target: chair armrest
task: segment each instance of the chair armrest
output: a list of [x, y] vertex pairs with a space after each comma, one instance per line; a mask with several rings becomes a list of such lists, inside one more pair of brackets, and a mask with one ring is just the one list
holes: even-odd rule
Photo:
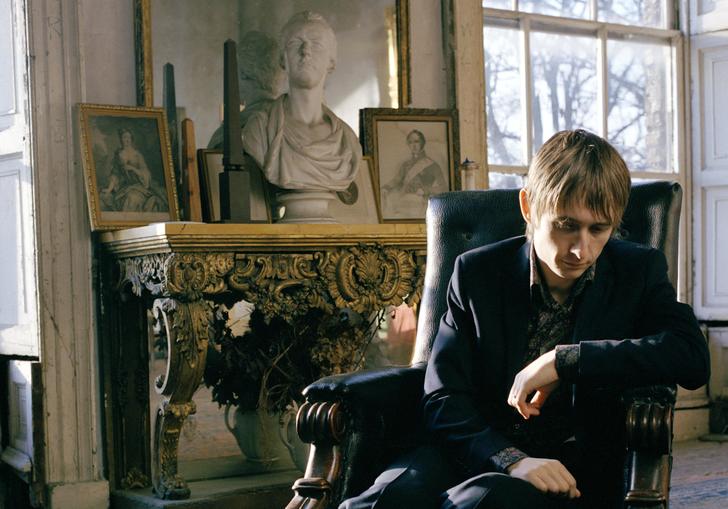
[[398, 451], [416, 445], [424, 434], [421, 404], [425, 365], [411, 367], [393, 367], [325, 377], [308, 386], [303, 392], [306, 399], [297, 416], [297, 432], [303, 441], [312, 444], [305, 476], [295, 482], [293, 488], [296, 493], [286, 509], [320, 509], [337, 506], [340, 501], [366, 488]]
[[626, 507], [651, 507], [660, 508], [667, 507], [670, 486], [673, 413], [676, 397], [676, 388], [672, 386], [649, 386], [629, 390], [624, 396], [626, 411], [626, 427], [628, 483], [625, 499]]
[[394, 367], [366, 370], [340, 375], [325, 377], [313, 383], [304, 389], [303, 394], [308, 402], [331, 402], [340, 401], [352, 406], [351, 410], [363, 411], [367, 413], [376, 412], [388, 416], [393, 414], [399, 420], [404, 419], [410, 415], [403, 413], [407, 410], [419, 408], [423, 392], [425, 365], [417, 365], [412, 367]]

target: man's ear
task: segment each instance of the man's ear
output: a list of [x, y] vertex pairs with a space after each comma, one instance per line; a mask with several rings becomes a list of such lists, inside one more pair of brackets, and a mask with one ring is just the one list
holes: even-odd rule
[[522, 188], [519, 192], [519, 203], [521, 212], [524, 219], [526, 223], [530, 225], [532, 217], [530, 207], [528, 200], [528, 193], [526, 189]]

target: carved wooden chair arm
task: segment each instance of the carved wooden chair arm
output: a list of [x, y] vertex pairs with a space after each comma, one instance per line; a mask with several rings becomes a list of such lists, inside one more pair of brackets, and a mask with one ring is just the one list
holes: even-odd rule
[[626, 424], [628, 484], [624, 505], [628, 508], [667, 508], [669, 499], [669, 486], [672, 460], [671, 454], [673, 414], [676, 396], [675, 386], [650, 386], [629, 390], [624, 397], [626, 408]]
[[[308, 386], [304, 391], [305, 400], [297, 415], [297, 432], [303, 441], [312, 444], [305, 475], [294, 483], [295, 494], [286, 509], [322, 509], [329, 506], [334, 507], [343, 499], [366, 488], [391, 458], [392, 452], [414, 444], [422, 435], [421, 401], [424, 373], [424, 366], [387, 368], [326, 377]], [[384, 458], [384, 451], [388, 451], [388, 456]]]

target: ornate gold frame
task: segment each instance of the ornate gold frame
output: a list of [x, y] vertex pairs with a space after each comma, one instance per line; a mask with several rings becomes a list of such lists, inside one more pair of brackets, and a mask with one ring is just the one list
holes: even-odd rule
[[141, 220], [137, 219], [119, 220], [103, 219], [99, 203], [99, 194], [96, 163], [91, 152], [92, 143], [88, 117], [95, 116], [110, 116], [124, 118], [144, 118], [154, 120], [157, 128], [165, 189], [169, 207], [169, 214], [166, 221], [180, 221], [180, 213], [174, 172], [172, 166], [172, 155], [169, 139], [168, 126], [165, 112], [160, 108], [134, 107], [91, 104], [78, 104], [80, 141], [86, 186], [87, 197], [92, 231], [101, 230], [108, 230], [139, 226], [159, 221], [159, 219]]
[[[153, 105], [153, 80], [151, 34], [151, 0], [134, 0], [135, 63], [136, 77], [136, 96], [138, 105], [149, 107]], [[408, 106], [411, 102], [410, 61], [409, 12], [410, 0], [396, 0], [398, 59], [397, 57], [399, 106]]]

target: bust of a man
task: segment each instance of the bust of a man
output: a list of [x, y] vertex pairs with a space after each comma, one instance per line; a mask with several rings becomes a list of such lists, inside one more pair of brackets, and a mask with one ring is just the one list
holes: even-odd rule
[[281, 64], [288, 75], [289, 92], [282, 95], [249, 118], [243, 131], [243, 147], [256, 161], [262, 169], [268, 181], [281, 188], [295, 190], [344, 191], [354, 179], [361, 160], [361, 149], [355, 133], [323, 103], [324, 84], [327, 76], [336, 66], [336, 40], [333, 30], [322, 16], [306, 10], [291, 17], [281, 31]]

